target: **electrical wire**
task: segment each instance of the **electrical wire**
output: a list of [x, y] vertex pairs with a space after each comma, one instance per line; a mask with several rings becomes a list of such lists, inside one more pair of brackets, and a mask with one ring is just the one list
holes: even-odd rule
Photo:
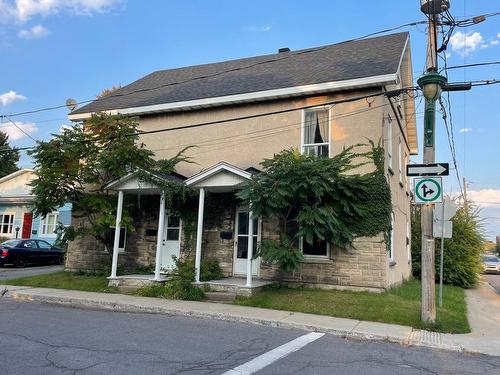
[[463, 68], [471, 67], [486, 66], [491, 65], [495, 65], [500, 64], [500, 61], [494, 61], [490, 62], [486, 62], [470, 64], [467, 64], [452, 66], [447, 67], [447, 70]]
[[[163, 128], [146, 131], [139, 131], [125, 135], [128, 136], [141, 136], [149, 134], [155, 134], [159, 133], [179, 130], [183, 130], [202, 127], [206, 126], [238, 121], [274, 115], [286, 113], [301, 110], [315, 108], [321, 106], [325, 106], [338, 104], [355, 102], [356, 101], [379, 96], [384, 96], [386, 92], [382, 92], [378, 93], [374, 93], [366, 95], [331, 101], [319, 104], [310, 105], [290, 108], [274, 111], [255, 114], [230, 118], [221, 120], [217, 120], [182, 126], [167, 128]], [[401, 89], [401, 93], [410, 92], [417, 89], [414, 87], [409, 87]], [[23, 148], [26, 149], [34, 149], [34, 147], [29, 148]]]
[[[154, 87], [144, 88], [122, 93], [112, 93], [100, 99], [90, 99], [77, 102], [76, 105], [86, 104], [100, 100], [108, 100], [117, 97], [122, 97], [155, 90], [177, 85], [210, 78], [237, 71], [248, 69], [253, 67], [287, 59], [299, 55], [311, 53], [330, 47], [331, 45], [326, 46], [306, 49], [288, 53], [281, 56], [241, 67], [230, 69], [215, 73], [192, 78], [186, 80], [159, 85]], [[416, 21], [371, 33], [355, 38], [344, 41], [334, 44], [335, 45], [339, 45], [368, 38], [374, 36], [397, 30], [403, 28], [428, 23], [425, 21]], [[4, 115], [4, 116], [15, 117], [19, 116], [64, 108], [68, 105], [65, 104], [63, 105], [58, 105]], [[128, 86], [124, 86], [120, 91], [126, 88]]]

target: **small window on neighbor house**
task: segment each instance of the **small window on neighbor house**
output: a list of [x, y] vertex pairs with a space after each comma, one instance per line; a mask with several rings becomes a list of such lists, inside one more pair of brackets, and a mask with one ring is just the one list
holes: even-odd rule
[[393, 146], [392, 125], [392, 120], [390, 116], [388, 116], [386, 121], [387, 133], [387, 144], [386, 148], [387, 152], [387, 164], [389, 169], [393, 170], [393, 149], [392, 144]]
[[40, 235], [45, 236], [56, 236], [55, 230], [56, 230], [58, 219], [59, 214], [56, 212], [57, 213], [53, 213], [47, 214], [47, 216], [41, 220], [40, 227]]
[[304, 121], [302, 129], [302, 154], [329, 157], [330, 132], [329, 109], [310, 109], [308, 110], [304, 110]]
[[9, 235], [7, 234], [12, 234], [13, 230], [15, 213], [4, 213], [0, 215], [0, 234]]
[[314, 236], [312, 244], [308, 243], [303, 237], [301, 240], [301, 248], [304, 256], [309, 257], [307, 256], [314, 257], [328, 257], [329, 246], [327, 242]]

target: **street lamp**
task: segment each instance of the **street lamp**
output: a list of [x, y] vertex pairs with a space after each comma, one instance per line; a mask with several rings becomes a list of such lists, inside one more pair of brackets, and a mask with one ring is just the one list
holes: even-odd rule
[[422, 90], [424, 95], [425, 99], [429, 100], [434, 101], [438, 100], [440, 96], [442, 91], [442, 87], [447, 83], [447, 79], [439, 74], [431, 71], [432, 72], [428, 72], [417, 80], [417, 83]]
[[434, 148], [435, 113], [435, 103], [440, 97], [442, 91], [442, 87], [447, 84], [447, 79], [434, 71], [429, 71], [418, 79], [417, 83], [422, 90], [426, 101], [424, 120], [424, 146]]

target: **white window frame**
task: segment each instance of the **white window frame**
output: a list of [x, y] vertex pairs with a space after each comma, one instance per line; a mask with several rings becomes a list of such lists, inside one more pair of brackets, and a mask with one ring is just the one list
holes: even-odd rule
[[[328, 157], [331, 157], [331, 106], [319, 106], [314, 108], [302, 109], [301, 130], [301, 145], [300, 149], [302, 154], [305, 154], [305, 148], [312, 146], [324, 146], [328, 145]], [[311, 111], [325, 111], [325, 109], [328, 113], [328, 142], [320, 143], [304, 144], [304, 138], [305, 122], [306, 112]]]
[[314, 255], [304, 254], [303, 249], [304, 238], [302, 237], [300, 237], [299, 241], [300, 251], [302, 252], [304, 259], [308, 260], [321, 259], [330, 259], [330, 243], [327, 242], [327, 250], [326, 255]]
[[[15, 212], [7, 211], [0, 213], [1, 218], [0, 223], [0, 235], [12, 236], [14, 233], [15, 215], [16, 217]], [[8, 227], [8, 229], [10, 225], [10, 232], [3, 232], [3, 228], [5, 224], [4, 219], [5, 221], [5, 216], [12, 216], [11, 223], [7, 223]]]
[[402, 145], [401, 138], [399, 138], [398, 141], [398, 165], [399, 181], [402, 185], [403, 183], [403, 166], [402, 149]]
[[394, 213], [391, 213], [391, 228], [390, 241], [391, 241], [389, 249], [389, 255], [388, 253], [390, 263], [395, 263], [394, 244], [394, 235], [395, 229], [394, 231], [395, 221], [395, 217]]
[[[124, 234], [123, 247], [118, 247], [118, 253], [125, 253], [126, 244], [127, 238], [127, 227], [120, 226], [120, 232], [123, 228], [124, 232]], [[115, 226], [110, 226], [110, 228], [114, 230], [117, 227]], [[113, 247], [111, 250], [112, 253], [113, 249]], [[179, 231], [179, 236], [180, 236], [180, 232]], [[179, 242], [180, 240], [180, 238], [179, 237]], [[120, 241], [119, 242], [120, 244]]]
[[387, 162], [388, 168], [392, 173], [393, 169], [393, 138], [392, 123], [392, 119], [390, 115], [388, 115], [386, 120], [387, 134], [387, 144], [386, 148], [387, 152]]
[[[41, 218], [40, 222], [39, 227], [38, 237], [49, 238], [56, 238], [58, 234], [54, 233], [57, 228], [59, 216], [59, 211], [55, 211], [48, 214], [47, 214], [45, 218]], [[49, 232], [48, 229], [46, 233], [44, 233], [43, 229], [45, 228], [43, 227], [48, 228], [48, 224], [45, 224], [49, 216], [55, 216], [54, 227], [53, 231]]]
[[411, 229], [410, 220], [407, 219], [407, 248], [408, 262], [411, 262]]

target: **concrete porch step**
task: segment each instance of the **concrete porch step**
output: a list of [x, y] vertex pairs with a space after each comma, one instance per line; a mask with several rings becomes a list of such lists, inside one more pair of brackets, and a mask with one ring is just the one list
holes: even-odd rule
[[215, 291], [211, 291], [209, 292], [205, 292], [206, 301], [207, 300], [212, 302], [227, 303], [231, 303], [235, 300], [236, 296], [236, 292], [227, 292]]

